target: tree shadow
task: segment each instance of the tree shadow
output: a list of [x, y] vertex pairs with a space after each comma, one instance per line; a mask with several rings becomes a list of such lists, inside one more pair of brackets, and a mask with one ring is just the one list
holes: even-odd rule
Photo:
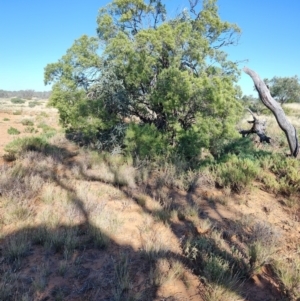
[[[200, 235], [194, 222], [185, 218], [176, 223], [168, 216], [165, 221], [179, 241], [183, 249], [190, 245], [190, 250], [183, 250], [183, 256], [168, 250], [135, 250], [131, 245], [118, 243], [101, 228], [94, 225], [82, 199], [72, 185], [68, 183], [71, 176], [58, 168], [63, 165], [63, 170], [74, 169], [78, 170], [80, 179], [91, 182], [100, 182], [114, 187], [139, 204], [137, 191], [121, 185], [119, 181], [108, 183], [100, 177], [90, 176], [84, 166], [74, 158], [77, 153], [69, 150], [65, 147], [59, 147], [49, 144], [41, 147], [29, 145], [24, 151], [24, 158], [28, 161], [26, 166], [16, 171], [14, 177], [1, 182], [2, 197], [11, 197], [11, 189], [19, 190], [18, 196], [22, 198], [22, 192], [29, 189], [24, 180], [24, 175], [37, 176], [42, 178], [44, 182], [53, 182], [72, 197], [68, 199], [77, 208], [83, 220], [77, 225], [58, 224], [54, 226], [43, 224], [23, 228], [15, 231], [1, 238], [0, 261], [0, 300], [84, 300], [153, 300], [157, 297], [159, 285], [155, 281], [153, 275], [160, 260], [174, 260], [189, 268], [195, 275], [199, 276], [203, 284], [217, 283], [226, 288], [234, 291], [248, 301], [256, 301], [263, 300], [240, 289], [240, 285], [249, 279], [248, 270], [249, 264], [243, 256], [238, 258], [228, 249], [221, 248], [218, 240], [209, 235]], [[164, 209], [151, 210], [140, 204], [141, 212], [152, 217], [163, 213]], [[185, 200], [185, 204], [195, 204], [193, 196], [188, 194]], [[235, 274], [237, 278], [237, 285], [233, 285], [227, 280]], [[229, 262], [229, 268], [219, 263]], [[171, 300], [185, 300], [181, 297], [175, 298]], [[116, 174], [116, 170], [111, 168], [111, 173]], [[26, 197], [33, 197], [29, 192]], [[219, 272], [214, 274], [214, 267]], [[199, 218], [203, 219], [199, 211]], [[217, 225], [217, 221], [210, 221]], [[47, 164], [41, 165], [46, 160]], [[172, 209], [176, 209], [176, 203]], [[194, 247], [195, 253], [191, 253]], [[213, 262], [213, 258], [219, 259]]]

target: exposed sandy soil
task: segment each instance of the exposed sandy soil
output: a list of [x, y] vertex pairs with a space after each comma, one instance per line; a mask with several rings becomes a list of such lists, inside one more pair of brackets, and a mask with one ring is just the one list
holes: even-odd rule
[[[16, 268], [21, 286], [37, 286], [36, 279], [48, 278], [44, 289], [34, 291], [33, 300], [117, 300], [113, 294], [117, 280], [116, 271], [125, 253], [130, 271], [130, 291], [137, 298], [130, 300], [181, 301], [189, 300], [202, 301], [208, 288], [204, 279], [197, 275], [197, 268], [186, 260], [181, 243], [191, 237], [205, 237], [208, 230], [188, 218], [172, 217], [168, 225], [156, 219], [156, 213], [162, 209], [151, 186], [145, 187], [120, 187], [106, 183], [96, 177], [100, 175], [99, 169], [80, 170], [81, 163], [86, 160], [83, 152], [70, 142], [61, 139], [57, 144], [68, 153], [62, 161], [58, 161], [52, 166], [48, 165], [47, 173], [43, 177], [44, 181], [49, 182], [54, 173], [59, 176], [53, 186], [53, 190], [66, 195], [71, 193], [76, 196], [67, 202], [48, 204], [38, 198], [29, 202], [34, 222], [24, 228], [25, 223], [5, 224], [0, 227], [0, 271], [10, 267], [1, 256], [1, 239], [5, 242], [18, 233], [22, 235], [42, 227], [46, 212], [55, 213], [58, 222], [52, 231], [77, 231], [84, 242], [87, 228], [91, 226], [97, 215], [108, 219], [109, 224], [115, 217], [115, 222], [109, 227], [117, 227], [103, 232], [103, 236], [108, 235], [111, 242], [106, 250], [99, 250], [90, 243], [86, 243], [84, 249], [78, 248], [69, 257], [61, 251], [57, 252], [47, 252], [43, 246], [32, 246], [28, 255]], [[238, 230], [237, 221], [246, 218], [253, 218], [271, 224], [280, 237], [281, 247], [277, 251], [279, 256], [293, 257], [299, 250], [300, 228], [300, 212], [286, 207], [284, 198], [264, 192], [257, 183], [252, 190], [242, 195], [232, 195], [212, 186], [203, 186], [190, 193], [175, 189], [166, 191], [175, 205], [184, 207], [190, 205], [197, 206], [199, 221], [209, 219], [223, 234], [229, 247], [242, 248]], [[25, 126], [20, 122], [24, 119], [33, 119], [37, 125], [36, 118], [40, 117], [40, 122], [47, 122], [48, 126], [57, 127], [58, 117], [56, 111], [43, 106], [38, 108], [22, 108], [21, 116], [12, 113], [20, 109], [16, 106], [0, 108], [0, 157], [4, 154], [4, 146], [17, 137], [23, 137], [32, 133], [24, 133]], [[238, 300], [251, 301], [286, 300], [280, 291], [280, 284], [277, 280], [271, 267], [266, 265], [259, 269], [247, 280]], [[145, 259], [145, 251], [151, 250], [157, 245], [164, 251], [155, 255], [155, 265]], [[175, 272], [170, 274], [175, 263], [182, 266], [180, 277], [176, 277]], [[8, 135], [7, 130], [11, 127], [18, 129], [22, 133], [16, 136]], [[142, 207], [136, 200], [142, 191], [146, 196], [145, 203]], [[29, 166], [33, 169], [38, 168], [27, 158], [23, 166]], [[0, 199], [0, 217], [5, 213]], [[127, 300], [126, 290], [119, 300]], [[151, 277], [158, 270], [160, 277]], [[14, 166], [21, 162], [13, 162], [9, 165]], [[103, 212], [112, 213], [107, 218]], [[1, 157], [0, 164], [7, 164]], [[157, 283], [153, 284], [151, 279], [156, 279]], [[40, 114], [46, 111], [47, 117]], [[37, 166], [39, 158], [35, 158]], [[247, 234], [247, 228], [242, 230]]]
[[[16, 104], [12, 104], [9, 99], [0, 99], [0, 156], [3, 156], [5, 154], [4, 149], [5, 145], [17, 138], [17, 137], [32, 136], [32, 133], [28, 133], [24, 132], [24, 131], [27, 126], [22, 124], [22, 121], [26, 119], [35, 121], [35, 129], [38, 131], [37, 134], [42, 131], [37, 127], [38, 123], [44, 122], [49, 126], [57, 128], [58, 126], [58, 118], [57, 111], [54, 109], [46, 107], [47, 100], [43, 100], [39, 101], [40, 104], [32, 108], [28, 107], [29, 100], [23, 105]], [[7, 130], [11, 127], [15, 128], [21, 132], [21, 135], [8, 135]], [[42, 116], [44, 112], [48, 116]], [[39, 116], [41, 118], [35, 118]]]

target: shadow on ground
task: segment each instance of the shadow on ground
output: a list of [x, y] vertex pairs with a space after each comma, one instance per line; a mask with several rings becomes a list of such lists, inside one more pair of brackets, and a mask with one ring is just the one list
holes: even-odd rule
[[[74, 226], [62, 224], [41, 224], [34, 226], [28, 226], [1, 237], [0, 244], [0, 300], [138, 300], [205, 300], [204, 286], [207, 292], [211, 284], [216, 282], [220, 286], [234, 291], [241, 299], [249, 301], [283, 300], [270, 284], [268, 292], [262, 291], [250, 280], [250, 268], [245, 253], [235, 257], [230, 248], [236, 243], [227, 241], [229, 248], [221, 248], [218, 240], [199, 232], [196, 225], [189, 219], [183, 218], [178, 222], [173, 222], [169, 215], [164, 220], [182, 246], [182, 253], [178, 254], [170, 251], [136, 250], [130, 245], [120, 245], [101, 228], [94, 225], [83, 201], [72, 185], [68, 184], [68, 175], [57, 168], [61, 165], [65, 171], [75, 169], [79, 171], [81, 180], [97, 183], [104, 183], [118, 189], [133, 200], [138, 194], [138, 189], [133, 189], [104, 181], [101, 177], [90, 176], [79, 160], [74, 160], [78, 152], [67, 147], [58, 147], [54, 145], [44, 145], [43, 147], [29, 146], [24, 150], [25, 157], [30, 163], [16, 171], [18, 162], [10, 166], [1, 166], [2, 173], [6, 173], [9, 169], [14, 168], [15, 174], [0, 183], [1, 198], [10, 198], [13, 192], [19, 199], [32, 197], [28, 187], [24, 180], [25, 175], [37, 175], [45, 181], [54, 183], [71, 196], [70, 200], [80, 213], [82, 221]], [[157, 274], [158, 263], [163, 259], [172, 260], [180, 263], [200, 278], [197, 296], [187, 299], [183, 296], [158, 297], [159, 284]], [[140, 204], [143, 214], [153, 216], [165, 215], [165, 209], [153, 211]], [[180, 200], [181, 204], [191, 205], [195, 204], [194, 195], [190, 193]], [[52, 164], [50, 170], [39, 164], [46, 160]], [[149, 196], [153, 196], [153, 187], [149, 187], [144, 190]], [[221, 274], [224, 261], [230, 265]], [[201, 210], [197, 212], [200, 219], [206, 219]], [[179, 205], [174, 202], [171, 209], [176, 209]], [[218, 221], [210, 221], [216, 225], [222, 226]], [[237, 283], [232, 283], [227, 279], [231, 279]], [[239, 248], [237, 243], [235, 249]]]

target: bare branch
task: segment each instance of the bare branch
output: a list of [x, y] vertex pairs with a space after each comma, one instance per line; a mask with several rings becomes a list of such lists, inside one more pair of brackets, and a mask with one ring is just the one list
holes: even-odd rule
[[299, 150], [297, 132], [295, 128], [289, 121], [286, 117], [284, 112], [280, 104], [273, 99], [268, 88], [263, 80], [261, 80], [257, 73], [250, 69], [244, 66], [243, 71], [251, 77], [261, 100], [266, 107], [271, 110], [275, 117], [279, 126], [284, 132], [287, 138], [291, 154], [291, 156], [297, 157]]

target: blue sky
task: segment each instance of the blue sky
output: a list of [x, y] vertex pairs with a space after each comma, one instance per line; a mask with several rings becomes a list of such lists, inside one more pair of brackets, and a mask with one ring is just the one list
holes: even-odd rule
[[[109, 0], [53, 0], [49, 1], [33, 0], [0, 0], [0, 89], [10, 90], [33, 89], [37, 91], [51, 90], [51, 86], [44, 86], [43, 79], [44, 67], [49, 63], [56, 62], [72, 44], [74, 40], [84, 34], [95, 35], [96, 31], [96, 16], [99, 8], [110, 2]], [[300, 0], [218, 0], [219, 12], [222, 19], [237, 24], [243, 31], [238, 45], [227, 49], [229, 56], [232, 60], [249, 60], [240, 65], [241, 69], [245, 65], [254, 70], [263, 78], [270, 78], [274, 76], [300, 76]], [[188, 0], [165, 0], [169, 15], [173, 15], [188, 6]], [[252, 81], [249, 76], [242, 74], [239, 84], [241, 85], [244, 94], [254, 94]]]

